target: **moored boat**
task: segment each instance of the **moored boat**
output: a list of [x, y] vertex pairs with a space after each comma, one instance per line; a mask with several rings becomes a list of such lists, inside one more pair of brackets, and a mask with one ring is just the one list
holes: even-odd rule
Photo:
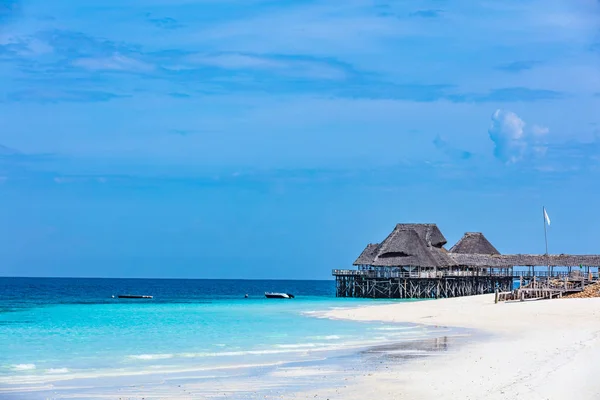
[[146, 295], [136, 295], [126, 294], [124, 295], [118, 295], [118, 298], [135, 299], [152, 299], [153, 297], [154, 296]]
[[293, 294], [285, 293], [265, 292], [266, 299], [267, 298], [271, 298], [286, 299], [290, 299], [294, 298], [294, 295]]

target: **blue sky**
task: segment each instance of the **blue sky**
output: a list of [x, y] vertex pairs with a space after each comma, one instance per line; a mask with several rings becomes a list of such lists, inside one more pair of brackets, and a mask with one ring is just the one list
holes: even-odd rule
[[600, 2], [596, 0], [417, 1], [107, 0], [72, 1], [0, 0], [0, 240], [0, 275], [63, 276], [254, 278], [329, 278], [331, 269], [349, 266], [367, 242], [381, 241], [397, 222], [437, 222], [452, 245], [466, 231], [483, 231], [501, 252], [544, 252], [541, 205], [550, 213], [549, 247], [551, 252], [598, 253], [600, 133]]

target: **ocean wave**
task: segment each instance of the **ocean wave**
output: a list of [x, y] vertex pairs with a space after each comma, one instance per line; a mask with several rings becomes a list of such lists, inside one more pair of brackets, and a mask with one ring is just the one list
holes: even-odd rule
[[128, 358], [142, 360], [152, 360], [167, 359], [172, 358], [175, 356], [172, 354], [143, 354], [139, 355], [132, 355], [128, 356]]
[[327, 311], [320, 311], [314, 310], [316, 311], [304, 311], [300, 313], [301, 315], [306, 316], [313, 318], [322, 319], [330, 319], [328, 316]]
[[296, 348], [295, 345], [280, 345], [285, 347], [278, 349], [250, 350], [243, 351], [201, 352], [192, 352], [172, 354], [150, 354], [132, 355], [126, 356], [127, 359], [132, 360], [140, 360], [144, 361], [159, 360], [178, 358], [197, 358], [220, 357], [234, 357], [254, 355], [258, 356], [305, 352], [311, 350], [316, 350], [313, 348], [308, 348], [304, 345], [300, 345], [301, 347]]
[[324, 336], [312, 336], [311, 339], [322, 340], [337, 340], [341, 339], [341, 336], [335, 335], [328, 335]]
[[178, 356], [186, 358], [216, 357], [229, 356], [236, 356], [259, 355], [268, 355], [290, 353], [297, 352], [301, 351], [287, 350], [277, 350], [267, 349], [265, 350], [258, 350], [236, 351], [212, 352], [208, 352], [186, 353], [178, 354]]
[[[171, 354], [148, 354], [128, 356], [129, 359], [146, 360], [155, 360], [175, 358], [202, 358], [260, 356], [279, 355], [339, 350], [372, 346], [389, 342], [389, 338], [383, 337], [375, 337], [368, 340], [359, 340], [340, 342], [330, 342], [326, 343], [318, 342], [283, 344], [274, 344], [271, 348], [251, 350], [223, 351], [211, 351], [191, 352]], [[338, 336], [332, 335], [328, 338], [332, 340], [339, 338]]]
[[17, 364], [12, 366], [12, 369], [16, 371], [21, 371], [32, 370], [36, 369], [36, 365], [34, 364]]
[[381, 327], [373, 328], [373, 330], [382, 331], [400, 331], [407, 330], [416, 329], [416, 327], [410, 326], [406, 327], [406, 326], [388, 326], [384, 327]]
[[290, 349], [309, 348], [315, 348], [319, 346], [325, 346], [325, 344], [321, 343], [301, 343], [297, 344], [283, 344], [275, 345], [275, 347], [285, 349]]
[[[283, 361], [272, 361], [271, 362], [244, 364], [207, 366], [203, 367], [181, 367], [177, 368], [161, 366], [159, 369], [154, 368], [134, 369], [127, 370], [110, 368], [111, 369], [82, 370], [65, 374], [47, 374], [37, 375], [33, 374], [27, 375], [16, 375], [4, 376], [0, 375], [0, 388], [3, 384], [12, 385], [41, 385], [75, 379], [92, 379], [118, 377], [129, 377], [151, 375], [159, 372], [167, 374], [196, 373], [198, 372], [222, 370], [231, 370], [247, 368], [254, 368], [272, 366], [283, 364]], [[208, 375], [201, 378], [210, 378], [215, 376]]]
[[68, 370], [70, 369], [65, 368], [51, 368], [44, 371], [49, 374], [62, 374], [71, 372]]

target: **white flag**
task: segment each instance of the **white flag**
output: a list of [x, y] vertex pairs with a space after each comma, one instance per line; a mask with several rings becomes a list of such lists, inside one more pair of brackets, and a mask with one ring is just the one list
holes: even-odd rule
[[547, 213], [545, 208], [543, 209], [544, 213], [544, 216], [547, 223], [549, 225], [551, 224], [550, 219]]

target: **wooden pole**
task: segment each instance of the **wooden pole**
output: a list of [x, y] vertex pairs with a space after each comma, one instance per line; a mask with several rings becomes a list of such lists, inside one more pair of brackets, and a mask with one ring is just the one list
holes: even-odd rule
[[545, 245], [545, 255], [548, 256], [548, 248], [547, 239], [546, 218], [546, 214], [545, 207], [543, 207], [543, 219], [544, 227]]
[[[547, 240], [546, 215], [545, 207], [543, 205], [543, 221], [544, 227], [545, 247], [545, 254], [547, 258], [548, 256], [548, 245]], [[549, 265], [547, 266], [548, 272], [548, 280], [551, 273], [550, 267]]]

